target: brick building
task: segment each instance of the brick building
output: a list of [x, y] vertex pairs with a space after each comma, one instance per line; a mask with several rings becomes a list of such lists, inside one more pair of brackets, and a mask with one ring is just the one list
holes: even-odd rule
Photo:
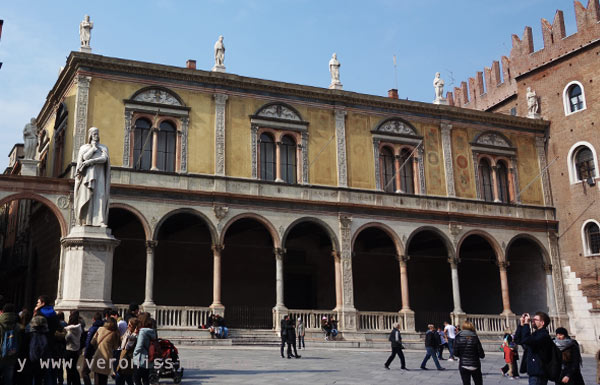
[[563, 12], [558, 9], [551, 24], [545, 19], [540, 20], [544, 47], [534, 51], [532, 29], [527, 26], [521, 38], [512, 34], [512, 48], [509, 57], [503, 56], [500, 63], [496, 61], [472, 78], [447, 94], [450, 104], [462, 107], [528, 117], [527, 93], [529, 89], [537, 95], [540, 117], [551, 122], [548, 138], [538, 138], [538, 145], [545, 146], [548, 163], [554, 162], [540, 177], [551, 190], [553, 204], [556, 208], [559, 222], [558, 236], [565, 292], [571, 324], [571, 330], [586, 347], [596, 346], [600, 332], [600, 226], [600, 190], [597, 152], [600, 148], [598, 129], [600, 111], [596, 109], [600, 100], [599, 70], [600, 44], [600, 8], [598, 0], [589, 0], [586, 8], [578, 1], [574, 2], [577, 32], [566, 37]]

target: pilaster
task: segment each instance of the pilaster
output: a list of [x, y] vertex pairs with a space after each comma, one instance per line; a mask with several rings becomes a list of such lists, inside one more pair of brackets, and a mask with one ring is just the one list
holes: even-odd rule
[[[73, 135], [73, 146], [71, 162], [77, 162], [77, 157], [80, 147], [86, 142], [86, 134], [88, 119], [89, 91], [92, 77], [79, 74], [77, 74], [75, 80], [77, 87], [75, 106], [75, 125]], [[75, 168], [71, 167], [71, 177], [75, 177]]]
[[213, 95], [215, 102], [215, 174], [217, 175], [224, 176], [226, 168], [225, 161], [225, 132], [226, 122], [225, 113], [226, 103], [228, 99], [228, 95], [224, 94], [215, 94]]
[[348, 187], [347, 174], [347, 161], [346, 144], [345, 121], [346, 114], [346, 110], [334, 109], [335, 119], [337, 151], [337, 158], [338, 184], [339, 187]]
[[545, 138], [541, 137], [535, 137], [536, 143], [535, 143], [538, 160], [539, 168], [541, 170], [545, 169], [541, 175], [542, 188], [543, 192], [544, 204], [547, 206], [553, 206], [552, 199], [548, 170], [546, 169], [547, 165], [547, 161], [545, 147]]
[[341, 326], [345, 332], [357, 330], [357, 313], [354, 307], [353, 284], [351, 245], [351, 231], [352, 217], [341, 213], [338, 217], [341, 237], [340, 249], [341, 267], [342, 297], [341, 322]]
[[456, 197], [455, 184], [453, 170], [453, 165], [452, 148], [451, 135], [452, 125], [446, 122], [442, 122], [441, 125], [442, 141], [442, 145], [444, 161], [444, 165], [446, 184], [447, 195], [450, 197]]

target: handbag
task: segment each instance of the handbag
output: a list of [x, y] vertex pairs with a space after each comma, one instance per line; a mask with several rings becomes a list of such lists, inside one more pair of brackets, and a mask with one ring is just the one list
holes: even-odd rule
[[123, 349], [120, 354], [117, 365], [116, 373], [117, 373], [123, 376], [128, 376], [133, 375], [133, 364], [132, 360], [133, 356], [133, 349]]

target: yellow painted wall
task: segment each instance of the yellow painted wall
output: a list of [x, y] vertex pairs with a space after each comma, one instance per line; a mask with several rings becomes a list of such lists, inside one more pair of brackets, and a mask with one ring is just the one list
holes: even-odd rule
[[443, 154], [441, 140], [441, 134], [439, 125], [431, 124], [426, 124], [414, 123], [415, 126], [424, 139], [425, 175], [427, 195], [431, 195], [446, 196], [446, 190], [444, 164]]
[[212, 94], [173, 89], [183, 100], [188, 107], [191, 107], [188, 133], [188, 172], [193, 173], [213, 174], [214, 172], [214, 113], [215, 109]]
[[365, 114], [349, 112], [346, 118], [346, 133], [348, 186], [353, 188], [368, 189], [375, 189], [375, 169], [373, 149], [373, 144], [371, 130], [377, 119], [371, 118]]
[[[54, 142], [53, 138], [54, 134], [54, 129], [56, 118], [56, 114], [53, 114], [42, 127], [38, 127], [38, 130], [46, 130], [49, 140], [50, 138], [49, 148], [46, 160], [46, 169], [45, 176], [52, 176], [52, 171], [54, 166], [53, 161], [53, 156]], [[38, 144], [39, 147], [39, 141]]]
[[251, 139], [250, 115], [253, 115], [259, 107], [266, 103], [262, 100], [230, 96], [227, 102], [226, 119], [226, 174], [230, 176], [248, 178], [252, 178], [252, 158]]
[[538, 176], [541, 170], [539, 166], [535, 144], [535, 138], [528, 136], [521, 136], [513, 135], [508, 137], [517, 149], [517, 157], [519, 186], [522, 190], [533, 180], [538, 177], [526, 190], [522, 191], [521, 198], [522, 203], [527, 204], [543, 205], [542, 179]]
[[472, 138], [468, 129], [459, 127], [455, 127], [451, 130], [452, 142], [453, 168], [455, 183], [455, 189], [457, 197], [473, 199], [477, 197], [475, 176], [472, 152], [470, 144]]
[[76, 113], [75, 108], [77, 91], [77, 87], [75, 86], [70, 89], [65, 98], [65, 102], [67, 107], [68, 114], [67, 121], [67, 125], [64, 140], [64, 150], [63, 165], [62, 170], [65, 170], [68, 165], [72, 162], [76, 162], [76, 159], [72, 159], [73, 139], [73, 135], [75, 124], [75, 119]]
[[337, 165], [336, 156], [335, 123], [334, 114], [332, 110], [322, 110], [314, 108], [310, 108], [306, 113], [300, 112], [304, 118], [310, 122], [309, 129], [309, 147], [308, 151], [309, 163], [309, 183], [319, 185], [337, 186]]

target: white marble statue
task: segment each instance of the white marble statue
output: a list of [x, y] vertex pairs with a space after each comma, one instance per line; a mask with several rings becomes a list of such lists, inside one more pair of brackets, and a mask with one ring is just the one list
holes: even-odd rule
[[433, 82], [433, 84], [435, 91], [435, 100], [437, 101], [442, 100], [444, 99], [443, 94], [444, 84], [444, 80], [440, 78], [440, 73], [436, 72]]
[[329, 62], [329, 69], [331, 76], [331, 85], [337, 85], [341, 84], [340, 81], [340, 74], [339, 69], [341, 65], [337, 59], [337, 54], [333, 53], [332, 57]]
[[31, 118], [30, 123], [26, 124], [23, 130], [24, 146], [24, 159], [35, 159], [37, 142], [37, 138], [38, 130], [35, 118]]
[[531, 87], [528, 87], [527, 90], [526, 96], [527, 100], [528, 114], [529, 117], [536, 117], [538, 114], [539, 108], [538, 99], [536, 93], [536, 92], [531, 90]]
[[217, 41], [214, 46], [214, 50], [215, 64], [213, 68], [213, 72], [214, 71], [218, 69], [223, 69], [225, 68], [224, 63], [225, 51], [225, 47], [223, 41], [224, 37], [221, 35]]
[[99, 143], [99, 130], [95, 127], [91, 127], [88, 132], [88, 142], [80, 147], [77, 159], [74, 194], [75, 216], [78, 225], [85, 225], [106, 227], [108, 222], [109, 197], [110, 193], [110, 165], [108, 149], [106, 146]]
[[91, 31], [93, 28], [93, 22], [90, 21], [90, 16], [86, 15], [85, 14], [84, 19], [80, 24], [79, 29], [79, 31], [81, 44], [81, 48], [90, 49]]

